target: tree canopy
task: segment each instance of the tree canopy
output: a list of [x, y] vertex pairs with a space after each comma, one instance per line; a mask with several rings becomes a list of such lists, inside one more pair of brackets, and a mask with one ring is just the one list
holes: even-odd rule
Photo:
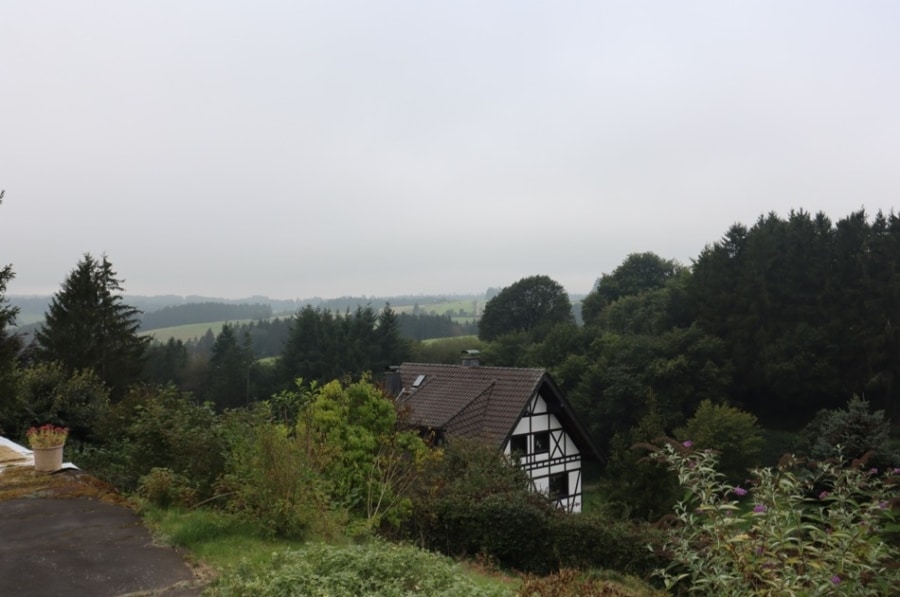
[[297, 378], [322, 382], [335, 379], [342, 379], [346, 376], [358, 377], [365, 372], [381, 372], [389, 365], [399, 364], [408, 355], [409, 345], [399, 335], [399, 327], [394, 313], [387, 304], [378, 316], [371, 307], [359, 307], [353, 313], [335, 314], [330, 311], [306, 306], [294, 316], [279, 364], [279, 377], [284, 387], [290, 387]]
[[485, 341], [491, 341], [508, 334], [525, 333], [538, 340], [556, 324], [573, 322], [572, 305], [563, 287], [546, 275], [537, 275], [524, 278], [503, 289], [486, 303], [479, 324], [479, 338]]
[[593, 323], [604, 308], [622, 297], [635, 296], [644, 292], [663, 288], [670, 279], [687, 269], [672, 260], [664, 259], [651, 252], [631, 253], [611, 274], [602, 274], [594, 289], [582, 302], [582, 313], [585, 323]]
[[105, 254], [99, 261], [87, 253], [65, 280], [60, 291], [54, 295], [42, 326], [35, 334], [38, 358], [43, 361], [58, 361], [70, 372], [91, 369], [109, 386], [113, 399], [122, 398], [128, 386], [140, 379], [143, 371], [143, 357], [149, 339], [138, 336], [141, 312], [123, 302], [122, 286]]

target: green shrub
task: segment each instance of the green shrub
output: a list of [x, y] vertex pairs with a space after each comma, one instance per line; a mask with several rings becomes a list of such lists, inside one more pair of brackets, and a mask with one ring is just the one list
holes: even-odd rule
[[[648, 579], [654, 570], [669, 563], [661, 555], [665, 537], [664, 532], [646, 524], [639, 524], [624, 520], [612, 520], [607, 517], [592, 514], [572, 515], [560, 513], [550, 518], [549, 531], [554, 547], [555, 562], [560, 569], [571, 568], [585, 570], [593, 568], [611, 570]], [[655, 548], [648, 550], [648, 545]]]
[[753, 414], [725, 405], [714, 404], [708, 400], [703, 400], [684, 428], [674, 431], [679, 440], [691, 440], [697, 449], [712, 449], [718, 451], [721, 472], [732, 481], [736, 482], [745, 479], [748, 469], [759, 465], [759, 458], [763, 443], [760, 429]]
[[340, 547], [324, 544], [310, 544], [301, 550], [278, 552], [270, 563], [263, 571], [246, 565], [222, 576], [210, 591], [212, 595], [228, 596], [254, 595], [260, 597], [319, 596], [345, 595], [368, 596], [442, 595], [447, 597], [510, 596], [514, 593], [502, 587], [488, 587], [477, 585], [450, 559], [409, 547], [376, 541], [363, 545]]
[[455, 556], [472, 555], [486, 556], [504, 565], [528, 570], [537, 557], [545, 560], [536, 564], [543, 569], [549, 559], [546, 543], [546, 518], [554, 508], [545, 498], [532, 492], [527, 474], [498, 452], [495, 447], [477, 442], [456, 439], [438, 452], [442, 457], [431, 460], [419, 479], [412, 498], [412, 510], [410, 518], [401, 530], [402, 535], [425, 547]]
[[675, 508], [676, 517], [681, 526], [673, 530], [669, 544], [675, 562], [659, 572], [669, 589], [687, 584], [690, 591], [713, 595], [888, 595], [900, 585], [900, 568], [896, 567], [900, 552], [884, 541], [882, 532], [895, 518], [890, 508], [900, 501], [896, 496], [900, 469], [894, 469], [885, 475], [859, 460], [846, 467], [839, 459], [802, 464], [787, 457], [777, 469], [756, 469], [752, 487], [733, 486], [716, 469], [717, 459], [712, 451], [696, 451], [688, 440], [682, 445], [669, 443], [654, 455], [677, 473], [689, 496]]
[[885, 417], [883, 411], [870, 412], [868, 402], [855, 396], [848, 403], [846, 410], [821, 410], [805, 428], [801, 433], [803, 440], [801, 451], [816, 459], [828, 458], [834, 454], [838, 445], [842, 447], [843, 453], [849, 458], [857, 458], [871, 452], [871, 464], [882, 467], [900, 464], [899, 456], [890, 448], [890, 423]]
[[226, 464], [227, 470], [217, 485], [218, 492], [227, 502], [227, 508], [241, 519], [255, 524], [268, 535], [292, 538], [304, 538], [311, 529], [325, 530], [322, 524], [332, 519], [322, 481], [317, 472], [324, 464], [325, 456], [316, 444], [290, 434], [283, 425], [263, 422], [244, 428], [244, 434], [232, 436], [229, 457]]
[[94, 439], [94, 432], [98, 423], [107, 413], [109, 406], [109, 391], [97, 375], [91, 370], [76, 371], [70, 375], [60, 363], [51, 362], [37, 364], [19, 371], [16, 380], [16, 392], [8, 404], [4, 399], [0, 421], [5, 433], [15, 438], [24, 439], [26, 428], [47, 423], [67, 427], [70, 431], [69, 440], [75, 442]]
[[98, 426], [96, 443], [83, 452], [84, 462], [90, 463], [92, 472], [126, 491], [135, 490], [141, 478], [155, 468], [165, 468], [190, 480], [200, 499], [210, 496], [214, 483], [224, 469], [224, 442], [218, 417], [209, 404], [197, 404], [190, 395], [182, 393], [172, 386], [162, 388], [134, 387], [121, 402], [113, 406]]
[[554, 569], [554, 559], [548, 529], [548, 520], [553, 508], [545, 498], [527, 491], [490, 494], [479, 499], [468, 499], [458, 495], [448, 499], [440, 499], [434, 504], [435, 526], [430, 529], [428, 546], [451, 555], [484, 557], [503, 566], [525, 571], [543, 573]]
[[563, 569], [556, 573], [544, 576], [526, 576], [517, 594], [532, 597], [577, 597], [594, 596], [617, 597], [664, 597], [665, 593], [649, 586], [637, 579], [614, 574], [568, 569]]
[[488, 445], [457, 440], [445, 447], [443, 458], [432, 466], [423, 477], [424, 482], [413, 500], [413, 516], [404, 529], [406, 538], [413, 539], [423, 546], [449, 555], [482, 557], [503, 566], [527, 572], [544, 574], [562, 567], [600, 567], [645, 576], [662, 562], [645, 547], [649, 543], [661, 543], [649, 528], [597, 516], [570, 514], [561, 511], [545, 497], [532, 491], [527, 474]]
[[138, 494], [155, 505], [165, 508], [173, 506], [186, 507], [193, 505], [197, 500], [197, 495], [189, 479], [166, 468], [155, 467], [140, 479], [138, 487]]

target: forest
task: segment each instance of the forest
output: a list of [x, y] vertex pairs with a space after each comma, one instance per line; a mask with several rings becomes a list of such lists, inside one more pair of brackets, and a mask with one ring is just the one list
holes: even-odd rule
[[[751, 225], [734, 224], [687, 265], [648, 252], [630, 254], [612, 272], [600, 273], [594, 289], [575, 306], [561, 285], [545, 274], [532, 275], [491, 293], [476, 322], [435, 313], [399, 312], [387, 302], [339, 308], [308, 304], [281, 318], [262, 303], [202, 308], [232, 322], [194, 341], [155, 341], [140, 332], [148, 320], [171, 324], [188, 323], [200, 306], [168, 307], [146, 316], [127, 302], [109, 258], [84, 255], [48, 305], [44, 319], [27, 342], [13, 328], [17, 312], [4, 293], [15, 272], [10, 264], [0, 274], [0, 434], [22, 442], [29, 427], [49, 423], [69, 427], [73, 457], [125, 491], [141, 492], [164, 504], [212, 501], [282, 537], [335, 532], [315, 524], [358, 525], [381, 537], [406, 539], [451, 554], [487, 555], [501, 565], [540, 574], [600, 566], [652, 582], [653, 570], [690, 570], [684, 576], [660, 574], [669, 589], [686, 577], [697, 586], [709, 579], [706, 564], [671, 558], [697, 549], [667, 549], [658, 522], [678, 511], [686, 479], [715, 485], [716, 491], [694, 489], [697, 497], [742, 490], [758, 466], [781, 467], [784, 453], [824, 461], [838, 454], [873, 471], [900, 471], [896, 430], [900, 425], [900, 215], [858, 211], [834, 222], [821, 213], [766, 214]], [[480, 349], [484, 365], [547, 368], [574, 408], [600, 453], [591, 481], [593, 515], [560, 518], [521, 492], [523, 480], [479, 446], [449, 446], [442, 461], [405, 428], [378, 388], [385, 368], [407, 361], [456, 363], [462, 349]], [[888, 553], [859, 567], [896, 564], [897, 526], [892, 533], [866, 535], [866, 546]], [[513, 546], [514, 542], [551, 541], [555, 560]], [[264, 455], [277, 453], [296, 465], [294, 473], [271, 469]], [[481, 517], [504, 521], [517, 538], [490, 534]], [[744, 576], [771, 588], [762, 559]], [[560, 535], [584, 537], [580, 555], [565, 550]], [[896, 487], [884, 490], [885, 516], [897, 508]], [[823, 500], [838, 489], [819, 480], [815, 492]], [[861, 571], [855, 582], [863, 595], [874, 586]], [[683, 471], [713, 470], [720, 476], [695, 478]], [[452, 520], [464, 536], [442, 535]], [[813, 541], [823, 562], [832, 552]], [[545, 533], [534, 538], [523, 525]]]

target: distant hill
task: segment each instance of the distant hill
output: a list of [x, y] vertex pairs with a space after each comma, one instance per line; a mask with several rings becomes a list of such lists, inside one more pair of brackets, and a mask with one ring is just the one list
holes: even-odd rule
[[[473, 304], [483, 306], [483, 295], [403, 295], [379, 297], [363, 295], [332, 298], [276, 299], [257, 295], [240, 299], [229, 299], [196, 295], [124, 295], [125, 302], [143, 312], [145, 324], [141, 328], [146, 330], [167, 327], [207, 322], [250, 319], [264, 319], [273, 316], [291, 316], [307, 305], [336, 312], [353, 311], [359, 307], [370, 306], [377, 310], [387, 304], [399, 312], [406, 311], [418, 306], [426, 312], [435, 311], [443, 315], [443, 304]], [[41, 322], [52, 299], [51, 295], [7, 295], [11, 305], [19, 308], [17, 323], [20, 328]], [[179, 318], [176, 323], [162, 324], [154, 314], [167, 309], [172, 309], [165, 317]], [[242, 306], [242, 308], [224, 317], [209, 315], [214, 311], [228, 312], [227, 306]], [[250, 306], [253, 313], [248, 315], [245, 306]], [[269, 309], [268, 315], [260, 315], [265, 308]], [[172, 308], [183, 307], [181, 311]], [[199, 304], [208, 307], [195, 307]]]

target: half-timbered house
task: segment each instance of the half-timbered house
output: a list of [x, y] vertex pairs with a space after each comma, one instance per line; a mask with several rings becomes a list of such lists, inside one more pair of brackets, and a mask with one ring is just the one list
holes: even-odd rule
[[554, 499], [560, 507], [572, 512], [581, 512], [583, 486], [582, 461], [596, 459], [596, 451], [571, 407], [547, 372], [536, 368], [481, 367], [475, 359], [469, 359], [462, 365], [404, 363], [389, 374], [388, 385], [401, 405], [409, 409], [410, 423], [430, 433], [439, 442], [456, 437], [476, 438], [495, 445], [510, 457], [515, 458], [531, 478], [534, 489]]

